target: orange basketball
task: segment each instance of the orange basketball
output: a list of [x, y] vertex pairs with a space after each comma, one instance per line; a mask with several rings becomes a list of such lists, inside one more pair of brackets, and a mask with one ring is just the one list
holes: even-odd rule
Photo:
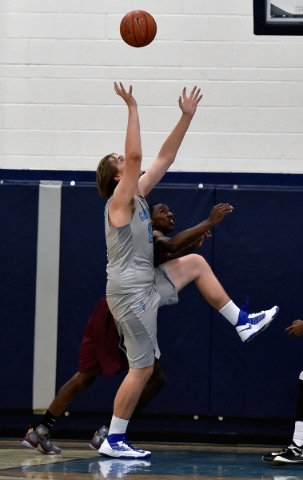
[[135, 10], [125, 15], [121, 21], [120, 26], [120, 33], [123, 40], [129, 45], [137, 48], [146, 46], [151, 43], [154, 39], [156, 35], [157, 31], [157, 25], [154, 19], [148, 12], [141, 10]]

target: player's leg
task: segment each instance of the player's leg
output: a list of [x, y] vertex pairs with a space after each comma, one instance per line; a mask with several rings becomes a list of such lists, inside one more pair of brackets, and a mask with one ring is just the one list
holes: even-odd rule
[[61, 454], [61, 449], [53, 444], [50, 440], [49, 432], [55, 423], [58, 417], [63, 413], [66, 408], [76, 397], [78, 395], [90, 385], [94, 382], [97, 376], [96, 374], [77, 372], [59, 391], [46, 412], [37, 425], [33, 424], [31, 426], [22, 442], [23, 445], [32, 448], [40, 448], [44, 453], [53, 454]]
[[295, 464], [303, 464], [303, 370], [299, 377], [299, 387], [297, 399], [296, 416], [295, 427], [293, 435], [292, 441], [289, 446], [285, 448], [278, 452], [273, 452], [262, 457], [265, 462], [272, 465]]
[[303, 372], [301, 372], [299, 378], [299, 383], [298, 394], [297, 399], [296, 414], [295, 428], [293, 436], [293, 442], [298, 446], [303, 448]]
[[146, 406], [159, 392], [164, 386], [166, 382], [166, 378], [163, 371], [159, 360], [155, 358], [154, 368], [152, 373], [142, 392], [134, 411], [134, 415], [142, 411]]
[[114, 403], [113, 415], [110, 426], [108, 436], [104, 441], [99, 449], [99, 453], [105, 456], [116, 458], [148, 458], [151, 454], [150, 452], [138, 449], [125, 442], [125, 437], [128, 424], [144, 388], [149, 379], [152, 374], [153, 369], [153, 365], [141, 368], [134, 368], [130, 367], [128, 372], [117, 392]]
[[153, 365], [147, 367], [141, 368], [130, 368], [128, 373], [121, 384], [116, 395], [114, 403], [114, 416], [125, 420], [129, 420], [132, 415], [140, 397], [144, 388], [151, 376], [153, 371]]
[[160, 354], [157, 342], [157, 313], [160, 297], [154, 289], [150, 292], [142, 291], [130, 296], [123, 298], [107, 297], [108, 303], [115, 318], [121, 326], [129, 364], [129, 370], [115, 397], [113, 415], [111, 422], [108, 436], [99, 449], [99, 453], [106, 456], [117, 458], [147, 458], [152, 454], [148, 451], [140, 450], [126, 443], [125, 437], [128, 424], [145, 386], [153, 373], [155, 356], [158, 358]]
[[[133, 415], [138, 414], [143, 410], [146, 406], [159, 392], [163, 388], [165, 384], [166, 380], [163, 370], [158, 359], [155, 359], [154, 367], [153, 372], [148, 381], [144, 387], [134, 411]], [[96, 431], [94, 435], [89, 444], [90, 448], [97, 450], [101, 447], [101, 445], [108, 435], [109, 430], [110, 422], [104, 425]]]
[[60, 453], [61, 450], [50, 441], [50, 431], [58, 418], [64, 411], [69, 404], [84, 390], [93, 383], [97, 376], [102, 373], [102, 368], [96, 351], [94, 339], [95, 329], [95, 325], [102, 321], [102, 317], [100, 308], [104, 303], [104, 299], [101, 299], [93, 314], [88, 321], [85, 330], [82, 340], [79, 357], [79, 370], [67, 383], [63, 385], [50, 405], [47, 411], [38, 424], [32, 424], [22, 443], [23, 445], [34, 448], [40, 448], [46, 453]]
[[94, 382], [98, 375], [89, 373], [77, 372], [68, 382], [61, 387], [57, 394], [55, 398], [50, 405], [48, 411], [57, 419], [64, 411], [69, 404], [83, 391], [87, 388]]
[[268, 327], [279, 311], [279, 307], [274, 307], [269, 310], [260, 312], [256, 314], [248, 314], [237, 307], [229, 297], [204, 258], [196, 254], [192, 254], [165, 263], [164, 265], [171, 277], [178, 291], [193, 280], [195, 282], [200, 292], [212, 307], [219, 311], [236, 329], [242, 341], [247, 342], [263, 330]]

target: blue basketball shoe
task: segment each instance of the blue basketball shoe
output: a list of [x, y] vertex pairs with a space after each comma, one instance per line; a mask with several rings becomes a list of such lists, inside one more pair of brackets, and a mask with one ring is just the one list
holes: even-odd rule
[[[144, 473], [151, 464], [151, 462], [146, 460], [138, 459], [129, 459], [123, 460], [115, 458], [116, 459], [104, 459], [100, 461], [91, 463], [89, 465], [89, 473], [95, 474], [95, 478], [107, 478], [111, 479], [126, 478], [127, 475], [131, 473], [137, 474]], [[102, 477], [99, 476], [101, 472]], [[132, 478], [137, 478], [133, 476]]]
[[98, 451], [101, 455], [114, 458], [130, 459], [143, 458], [147, 458], [151, 456], [151, 451], [140, 450], [126, 442], [124, 435], [116, 434], [112, 434], [107, 437], [103, 442], [100, 447]]
[[258, 334], [267, 328], [273, 320], [277, 315], [279, 311], [279, 307], [275, 306], [271, 309], [266, 311], [262, 311], [258, 313], [254, 313], [250, 314], [240, 309], [238, 322], [235, 327], [243, 343], [250, 341]]

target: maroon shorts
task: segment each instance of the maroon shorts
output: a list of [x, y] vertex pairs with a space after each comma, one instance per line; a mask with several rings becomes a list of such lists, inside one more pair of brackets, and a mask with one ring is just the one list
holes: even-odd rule
[[120, 339], [114, 320], [106, 301], [106, 295], [99, 302], [87, 323], [81, 345], [78, 366], [80, 372], [85, 373], [89, 373], [96, 375], [104, 373], [106, 377], [122, 371], [127, 371], [129, 367], [126, 355], [119, 347]]

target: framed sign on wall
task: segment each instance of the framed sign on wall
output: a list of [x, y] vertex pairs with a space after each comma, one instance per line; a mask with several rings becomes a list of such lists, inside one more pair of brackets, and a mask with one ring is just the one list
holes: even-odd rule
[[303, 35], [303, 0], [254, 0], [254, 35], [269, 35], [296, 36]]

